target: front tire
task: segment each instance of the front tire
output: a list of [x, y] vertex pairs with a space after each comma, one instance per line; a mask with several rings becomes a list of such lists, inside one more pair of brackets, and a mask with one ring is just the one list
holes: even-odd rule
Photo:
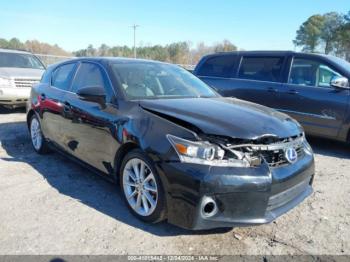
[[48, 152], [49, 152], [48, 146], [41, 129], [41, 126], [39, 120], [35, 114], [30, 118], [29, 128], [32, 145], [35, 151], [40, 154], [44, 154]]
[[120, 186], [125, 202], [130, 210], [136, 217], [145, 222], [152, 223], [156, 223], [165, 219], [166, 209], [166, 203], [164, 191], [161, 181], [151, 160], [140, 150], [133, 150], [127, 154], [123, 160], [120, 173]]

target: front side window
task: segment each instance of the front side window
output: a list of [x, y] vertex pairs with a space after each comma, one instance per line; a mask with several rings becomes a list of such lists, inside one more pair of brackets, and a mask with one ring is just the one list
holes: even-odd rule
[[280, 81], [280, 76], [283, 63], [283, 57], [243, 57], [240, 68], [239, 73], [239, 78], [244, 79], [261, 81], [278, 82]]
[[39, 69], [45, 69], [44, 65], [42, 64], [38, 58], [33, 55], [29, 54], [21, 53], [12, 53], [0, 52], [0, 67], [18, 68]]
[[74, 80], [72, 87], [72, 92], [76, 92], [82, 88], [89, 87], [105, 87], [103, 75], [100, 68], [96, 65], [91, 63], [82, 63], [79, 68]]
[[306, 59], [295, 58], [292, 65], [289, 79], [289, 83], [298, 85], [307, 86], [325, 87], [326, 88], [331, 87], [330, 83], [332, 79], [336, 76], [341, 76], [340, 74], [328, 66], [317, 61]]
[[69, 63], [71, 64], [66, 64], [58, 67], [53, 73], [51, 81], [52, 86], [66, 91], [69, 90], [72, 77], [74, 73], [75, 65], [74, 63]]
[[227, 55], [221, 55], [223, 56], [218, 56], [209, 58], [205, 61], [199, 69], [197, 73], [197, 74], [201, 76], [222, 77], [226, 78], [231, 77], [234, 69], [234, 65], [237, 59], [237, 56]]
[[122, 90], [128, 99], [148, 99], [171, 98], [184, 98], [207, 97], [213, 97], [218, 96], [212, 89], [199, 79], [186, 70], [174, 65], [160, 63], [140, 62], [116, 62], [111, 63], [111, 70], [116, 78], [119, 80]]

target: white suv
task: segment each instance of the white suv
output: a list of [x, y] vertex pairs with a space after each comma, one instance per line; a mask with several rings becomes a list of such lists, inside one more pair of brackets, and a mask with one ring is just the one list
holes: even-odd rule
[[28, 100], [32, 86], [40, 81], [42, 75], [45, 70], [44, 64], [34, 55], [28, 52], [14, 50], [0, 49], [0, 106], [12, 107], [10, 108], [25, 106]]

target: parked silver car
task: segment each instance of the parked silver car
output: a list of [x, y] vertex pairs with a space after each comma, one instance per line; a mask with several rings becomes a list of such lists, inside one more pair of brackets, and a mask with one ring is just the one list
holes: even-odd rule
[[0, 106], [12, 107], [18, 107], [25, 106], [30, 94], [31, 87], [40, 81], [42, 75], [45, 70], [44, 64], [34, 55], [28, 52], [4, 49], [0, 49]]

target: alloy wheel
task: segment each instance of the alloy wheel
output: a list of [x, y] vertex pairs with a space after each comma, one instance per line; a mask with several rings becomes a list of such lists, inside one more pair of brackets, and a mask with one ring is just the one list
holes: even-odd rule
[[132, 158], [126, 163], [122, 174], [123, 178], [123, 187], [125, 196], [129, 205], [138, 215], [143, 216], [149, 216], [153, 213], [156, 208], [158, 199], [158, 192], [157, 183], [154, 175], [149, 167], [143, 160], [136, 158]]
[[38, 151], [41, 149], [43, 140], [42, 134], [39, 122], [36, 118], [33, 118], [31, 122], [30, 129], [30, 131], [32, 143], [35, 149]]

